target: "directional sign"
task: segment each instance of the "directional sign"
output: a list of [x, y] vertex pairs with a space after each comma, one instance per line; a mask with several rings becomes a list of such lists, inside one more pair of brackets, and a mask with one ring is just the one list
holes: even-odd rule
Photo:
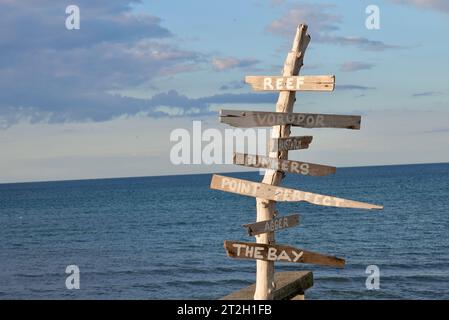
[[339, 267], [344, 267], [345, 264], [345, 260], [334, 256], [330, 256], [283, 245], [272, 245], [233, 241], [224, 241], [224, 246], [228, 256], [233, 258], [242, 259], [253, 259], [269, 261], [291, 262], [298, 263], [305, 263], [328, 266]]
[[247, 228], [248, 234], [251, 236], [253, 236], [269, 232], [273, 232], [284, 229], [293, 227], [299, 224], [300, 217], [298, 213], [293, 215], [277, 217], [271, 220], [262, 221], [250, 224], [244, 224], [243, 227]]
[[220, 122], [236, 127], [268, 127], [278, 125], [289, 125], [307, 128], [335, 128], [360, 129], [361, 120], [361, 116], [349, 115], [320, 114], [298, 113], [266, 112], [234, 110], [220, 110]]
[[250, 76], [245, 76], [245, 82], [251, 85], [254, 91], [333, 91], [335, 87], [335, 76], [326, 75], [324, 76]]
[[336, 168], [334, 167], [310, 163], [290, 160], [285, 160], [277, 158], [273, 158], [265, 156], [245, 154], [239, 153], [234, 153], [233, 162], [234, 164], [239, 165], [257, 168], [262, 168], [280, 171], [313, 176], [325, 176], [336, 172]]
[[313, 137], [311, 136], [294, 136], [290, 137], [282, 138], [277, 138], [271, 139], [270, 150], [272, 152], [283, 151], [294, 150], [307, 149], [312, 141]]
[[234, 178], [214, 174], [209, 188], [247, 196], [259, 198], [276, 201], [285, 201], [289, 202], [300, 201], [304, 201], [313, 204], [327, 206], [348, 208], [371, 209], [383, 209], [383, 206], [376, 205], [355, 201], [324, 195], [281, 187]]

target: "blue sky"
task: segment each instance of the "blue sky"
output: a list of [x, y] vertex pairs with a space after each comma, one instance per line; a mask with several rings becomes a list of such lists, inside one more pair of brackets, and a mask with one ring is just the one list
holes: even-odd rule
[[[447, 79], [449, 43], [444, 40], [449, 29], [449, 2], [441, 0], [331, 1], [293, 1], [271, 0], [229, 1], [111, 1], [89, 0], [54, 1], [48, 0], [20, 1], [0, 0], [0, 182], [98, 178], [223, 171], [236, 170], [233, 166], [175, 166], [170, 163], [170, 132], [177, 128], [191, 129], [193, 120], [202, 120], [205, 127], [224, 129], [217, 121], [218, 108], [273, 111], [277, 95], [252, 92], [242, 81], [245, 75], [279, 74], [298, 23], [307, 22], [312, 39], [304, 61], [303, 74], [336, 74], [337, 89], [332, 93], [298, 93], [295, 112], [362, 114], [362, 130], [295, 130], [294, 134], [314, 134], [312, 149], [302, 153], [292, 153], [292, 158], [339, 166], [374, 165], [449, 161], [449, 88]], [[65, 27], [65, 7], [74, 3], [80, 7], [81, 29], [68, 31]], [[380, 30], [367, 30], [365, 8], [372, 3], [380, 8]]]

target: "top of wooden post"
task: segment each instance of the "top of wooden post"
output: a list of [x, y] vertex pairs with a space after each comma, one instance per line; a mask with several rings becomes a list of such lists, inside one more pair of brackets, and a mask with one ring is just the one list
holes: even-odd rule
[[293, 43], [291, 51], [300, 52], [302, 48], [300, 48], [300, 44], [304, 42], [304, 39], [302, 42], [301, 40], [304, 36], [308, 36], [310, 42], [310, 36], [306, 34], [308, 26], [305, 24], [298, 25]]
[[[290, 50], [289, 56], [292, 55], [294, 56], [290, 58], [291, 59], [287, 58], [284, 65], [283, 76], [290, 76], [299, 74], [299, 70], [302, 65], [302, 60], [307, 47], [311, 39], [311, 37], [307, 33], [308, 26], [306, 24], [302, 24], [297, 27], [296, 32], [291, 51]], [[293, 63], [293, 65], [286, 69], [286, 68], [289, 63]]]

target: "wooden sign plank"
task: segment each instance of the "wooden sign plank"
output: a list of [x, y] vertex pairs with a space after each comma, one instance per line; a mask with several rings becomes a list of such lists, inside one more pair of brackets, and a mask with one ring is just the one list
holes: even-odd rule
[[229, 177], [214, 174], [209, 188], [242, 195], [270, 200], [276, 201], [295, 202], [303, 201], [317, 205], [337, 207], [347, 208], [370, 209], [383, 209], [383, 206], [376, 205], [324, 195], [276, 186]]
[[231, 241], [224, 240], [224, 246], [228, 256], [237, 259], [250, 259], [270, 261], [288, 262], [313, 264], [327, 266], [340, 267], [344, 267], [345, 263], [345, 260], [337, 257], [316, 253], [293, 247], [284, 245], [269, 245], [265, 244]]
[[302, 113], [267, 112], [232, 110], [220, 110], [220, 122], [236, 127], [266, 127], [280, 125], [289, 125], [307, 128], [333, 128], [360, 129], [361, 120], [361, 116], [351, 115], [318, 114]]
[[293, 150], [308, 149], [309, 145], [312, 141], [313, 137], [311, 136], [290, 136], [292, 137], [278, 138], [271, 139], [270, 150], [270, 152], [274, 152], [283, 151]]
[[246, 167], [262, 168], [280, 171], [313, 176], [325, 176], [336, 172], [336, 168], [334, 167], [310, 163], [290, 160], [286, 160], [277, 158], [273, 158], [265, 156], [246, 154], [238, 153], [234, 153], [233, 159], [233, 163], [237, 165], [248, 166]]
[[258, 235], [263, 233], [279, 231], [280, 230], [293, 227], [299, 224], [300, 218], [299, 214], [294, 214], [292, 215], [276, 217], [274, 219], [248, 224], [244, 224], [243, 227], [247, 228], [248, 234], [252, 236]]
[[[313, 286], [313, 273], [310, 271], [284, 271], [282, 272], [276, 272], [274, 276], [274, 281], [275, 283], [273, 293], [273, 300], [296, 300], [304, 296], [305, 291]], [[233, 292], [219, 299], [222, 300], [253, 300], [256, 286], [255, 283], [249, 286]]]
[[245, 82], [251, 85], [252, 89], [256, 91], [333, 91], [335, 87], [335, 76], [331, 75], [327, 75], [323, 76], [245, 76]]

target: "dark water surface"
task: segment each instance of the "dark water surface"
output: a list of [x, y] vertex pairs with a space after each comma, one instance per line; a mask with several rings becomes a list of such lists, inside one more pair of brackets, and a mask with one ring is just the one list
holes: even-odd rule
[[[255, 199], [208, 189], [211, 175], [178, 176], [0, 185], [0, 298], [25, 298], [184, 299], [216, 299], [255, 281], [255, 262], [227, 258], [223, 248], [223, 240], [253, 241], [239, 225], [255, 221]], [[336, 175], [318, 178], [289, 175], [282, 185], [303, 190], [384, 205], [384, 211], [373, 211], [320, 207], [302, 203], [279, 203], [280, 214], [299, 212], [302, 218], [301, 226], [277, 232], [277, 242], [345, 258], [347, 262], [345, 270], [310, 265], [277, 263], [277, 270], [314, 270], [315, 284], [307, 293], [307, 299], [449, 299], [449, 164], [418, 165], [348, 168], [338, 169]], [[66, 265], [76, 264], [81, 270], [81, 290], [69, 290], [65, 288]], [[379, 290], [367, 290], [365, 286], [367, 265], [378, 265], [381, 273]], [[257, 172], [227, 174], [254, 181], [262, 180]]]

